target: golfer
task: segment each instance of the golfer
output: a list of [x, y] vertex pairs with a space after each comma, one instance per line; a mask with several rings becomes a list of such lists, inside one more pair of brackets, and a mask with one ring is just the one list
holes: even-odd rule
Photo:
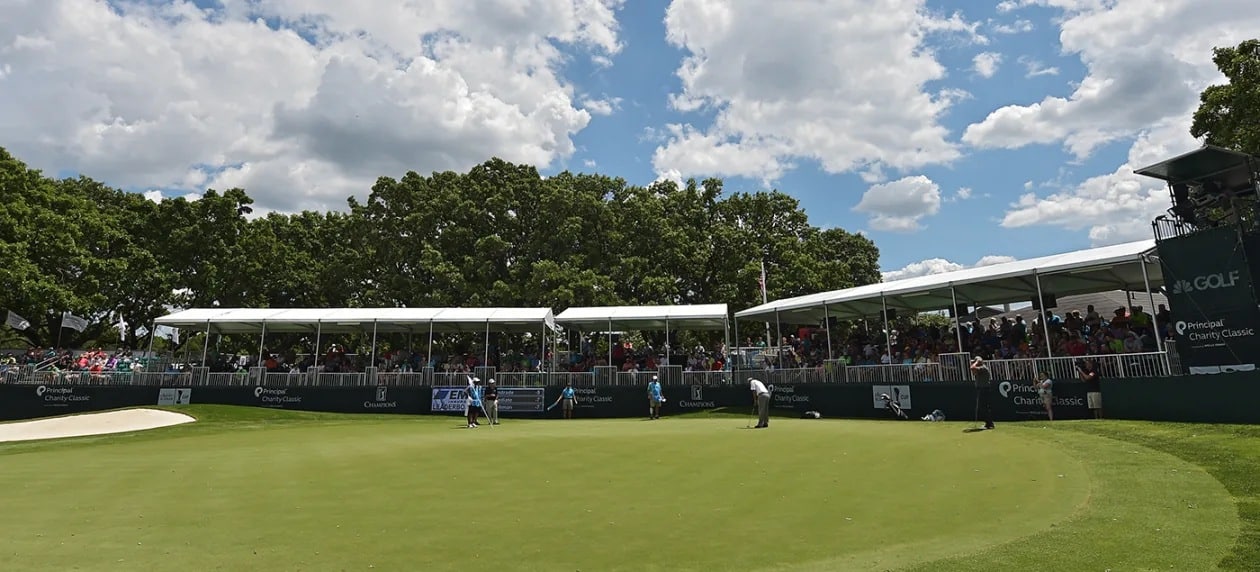
[[1038, 377], [1038, 393], [1041, 399], [1050, 421], [1053, 421], [1053, 381], [1049, 376], [1047, 372], [1041, 371]]
[[491, 378], [488, 383], [483, 395], [483, 408], [491, 425], [495, 425], [499, 424], [497, 396], [497, 387], [495, 379]]
[[474, 428], [479, 426], [478, 419], [478, 413], [481, 407], [481, 390], [477, 383], [479, 379], [475, 377], [469, 377], [469, 384], [466, 390], [466, 412], [468, 428]]
[[982, 418], [985, 422], [984, 429], [995, 429], [991, 405], [993, 389], [991, 383], [991, 372], [982, 357], [976, 356], [970, 366], [973, 376], [977, 393], [977, 422]]
[[662, 387], [657, 376], [654, 375], [648, 385], [649, 415], [649, 419], [659, 419], [661, 405], [664, 400], [662, 391]]
[[758, 412], [758, 424], [753, 428], [767, 428], [769, 421], [769, 410], [771, 394], [767, 386], [753, 377], [750, 381], [750, 389], [754, 396], [754, 404]]

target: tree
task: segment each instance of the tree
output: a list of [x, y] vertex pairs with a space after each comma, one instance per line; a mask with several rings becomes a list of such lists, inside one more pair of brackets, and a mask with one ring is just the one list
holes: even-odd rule
[[1234, 47], [1219, 47], [1214, 50], [1213, 62], [1229, 82], [1225, 84], [1208, 86], [1201, 94], [1199, 107], [1194, 113], [1191, 134], [1197, 138], [1204, 138], [1206, 143], [1260, 156], [1260, 39], [1252, 39], [1243, 42]]

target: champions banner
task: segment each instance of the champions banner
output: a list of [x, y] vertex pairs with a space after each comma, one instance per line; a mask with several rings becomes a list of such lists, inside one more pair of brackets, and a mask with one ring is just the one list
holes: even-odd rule
[[[519, 388], [499, 387], [498, 391], [499, 413], [541, 413], [545, 410], [544, 393], [544, 388]], [[466, 387], [432, 387], [431, 412], [465, 412], [467, 394]]]

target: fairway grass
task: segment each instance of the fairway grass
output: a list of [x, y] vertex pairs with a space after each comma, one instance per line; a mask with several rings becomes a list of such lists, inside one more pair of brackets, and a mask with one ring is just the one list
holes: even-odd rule
[[209, 406], [175, 408], [197, 416], [199, 423], [141, 433], [0, 445], [0, 484], [7, 518], [0, 519], [0, 570], [464, 570], [961, 570], [1212, 569], [1222, 560], [1250, 558], [1237, 547], [1242, 528], [1231, 490], [1195, 463], [1118, 436], [1092, 433], [1125, 426], [1105, 423], [1006, 424], [996, 431], [964, 433], [964, 424], [775, 420], [770, 430], [746, 430], [742, 418], [715, 416], [658, 420], [505, 421], [505, 425], [467, 430], [451, 417], [348, 416]]

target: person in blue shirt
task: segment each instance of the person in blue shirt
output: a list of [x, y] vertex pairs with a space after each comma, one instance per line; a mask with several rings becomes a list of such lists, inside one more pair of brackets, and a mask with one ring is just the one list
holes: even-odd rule
[[570, 381], [561, 392], [560, 396], [557, 400], [549, 409], [553, 408], [558, 404], [562, 405], [563, 414], [565, 419], [572, 419], [573, 413], [576, 403], [576, 393]]
[[662, 392], [662, 387], [657, 376], [654, 375], [648, 385], [649, 415], [650, 419], [660, 419], [660, 409], [664, 399]]
[[466, 400], [466, 409], [468, 424], [468, 428], [474, 428], [479, 426], [478, 419], [478, 414], [481, 408], [481, 389], [476, 383], [480, 380], [475, 377], [470, 377], [468, 387], [466, 391], [467, 395]]

